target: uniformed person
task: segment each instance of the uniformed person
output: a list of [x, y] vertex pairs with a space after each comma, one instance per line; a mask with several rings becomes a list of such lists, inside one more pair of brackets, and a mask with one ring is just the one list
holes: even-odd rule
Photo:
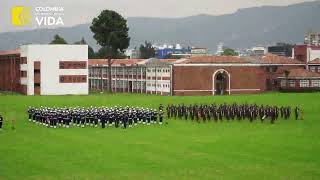
[[163, 119], [163, 111], [161, 109], [159, 112], [159, 124], [162, 125]]
[[4, 121], [2, 115], [0, 113], [0, 131], [2, 131], [3, 121]]
[[299, 116], [299, 110], [301, 110], [297, 107], [295, 107], [295, 120], [298, 120]]

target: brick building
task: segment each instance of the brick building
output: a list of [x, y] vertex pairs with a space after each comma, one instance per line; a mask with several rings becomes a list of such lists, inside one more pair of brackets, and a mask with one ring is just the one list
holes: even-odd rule
[[315, 72], [320, 73], [320, 58], [317, 58], [309, 62], [308, 63], [308, 70], [311, 72]]
[[292, 50], [292, 58], [296, 59], [305, 63], [307, 63], [314, 60], [315, 59], [320, 58], [320, 46], [310, 45], [296, 45]]
[[[249, 93], [259, 93], [267, 91], [288, 90], [293, 90], [284, 88], [282, 79], [286, 73], [291, 77], [295, 77], [298, 84], [293, 88], [296, 90], [316, 90], [320, 88], [313, 80], [308, 88], [298, 80], [305, 80], [307, 74], [309, 79], [315, 80], [320, 79], [320, 74], [316, 73], [311, 73], [306, 70], [307, 65], [303, 62], [285, 57], [268, 54], [260, 57], [243, 57], [221, 56], [209, 56], [193, 57], [189, 59], [183, 59], [177, 60], [173, 59], [167, 60], [157, 60], [153, 59], [145, 60], [138, 59], [120, 60], [115, 60], [112, 66], [112, 86], [114, 92], [131, 92], [155, 94], [166, 95], [225, 95]], [[90, 82], [91, 89], [106, 90], [107, 74], [108, 69], [106, 60], [89, 60]], [[96, 63], [100, 61], [104, 63]]]
[[174, 71], [173, 75], [174, 87], [174, 95], [224, 95], [250, 93], [259, 93], [261, 92], [278, 90], [279, 86], [278, 77], [286, 71], [299, 68], [305, 71], [305, 64], [299, 61], [288, 59], [289, 58], [273, 55], [267, 55], [260, 57], [239, 57], [213, 56], [192, 58], [179, 64], [174, 64]]

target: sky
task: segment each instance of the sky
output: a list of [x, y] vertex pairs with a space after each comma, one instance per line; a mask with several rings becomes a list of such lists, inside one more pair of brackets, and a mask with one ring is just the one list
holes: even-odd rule
[[[90, 22], [96, 16], [104, 9], [110, 9], [118, 12], [125, 17], [167, 17], [172, 18], [179, 17], [183, 17], [201, 14], [220, 15], [233, 13], [239, 9], [253, 7], [268, 5], [277, 6], [283, 6], [310, 1], [315, 1], [313, 0], [82, 0], [84, 1], [78, 0], [3, 0], [6, 2], [0, 2], [0, 32], [27, 30], [38, 28], [55, 28], [60, 26], [67, 27]], [[44, 15], [36, 15], [36, 7], [63, 7], [63, 12], [58, 12], [61, 14], [54, 16], [56, 23], [58, 18], [60, 15], [63, 22], [64, 23], [57, 26], [38, 25], [36, 19], [37, 16], [39, 21]], [[31, 19], [31, 25], [20, 27], [13, 26], [11, 22], [11, 9], [16, 6], [23, 6], [30, 7]], [[53, 15], [45, 15], [49, 16]]]

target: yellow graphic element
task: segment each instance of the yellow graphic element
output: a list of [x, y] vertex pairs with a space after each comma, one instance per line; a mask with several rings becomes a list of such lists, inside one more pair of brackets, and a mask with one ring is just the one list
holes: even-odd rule
[[12, 25], [19, 26], [30, 25], [31, 16], [30, 11], [30, 7], [18, 6], [16, 6], [12, 8]]

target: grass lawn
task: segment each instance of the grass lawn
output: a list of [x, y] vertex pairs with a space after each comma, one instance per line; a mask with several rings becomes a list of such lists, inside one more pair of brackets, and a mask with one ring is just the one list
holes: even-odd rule
[[[167, 97], [148, 95], [122, 94], [108, 95], [95, 94], [88, 96], [40, 96], [0, 95], [0, 111], [5, 117], [4, 129], [0, 134], [0, 180], [15, 179], [23, 180], [34, 179], [44, 180], [49, 179], [177, 179], [252, 179], [256, 180], [265, 179], [269, 180], [278, 179], [320, 179], [320, 93], [285, 94], [275, 93], [259, 95], [224, 96], [216, 97]], [[255, 122], [251, 124], [247, 121], [221, 122], [208, 122], [204, 124], [197, 124], [190, 121], [178, 120], [170, 120], [168, 125], [156, 125], [148, 127], [142, 125], [136, 128], [126, 130], [111, 128], [104, 129], [96, 128], [47, 129], [27, 121], [26, 109], [29, 105], [34, 106], [46, 105], [51, 106], [99, 106], [130, 105], [157, 108], [160, 103], [166, 104], [171, 103], [211, 103], [214, 102], [218, 103], [229, 102], [243, 102], [274, 105], [298, 105], [304, 109], [305, 120], [301, 121], [289, 120], [280, 120], [275, 124]], [[17, 130], [11, 130], [8, 120], [13, 117], [17, 117]]]

